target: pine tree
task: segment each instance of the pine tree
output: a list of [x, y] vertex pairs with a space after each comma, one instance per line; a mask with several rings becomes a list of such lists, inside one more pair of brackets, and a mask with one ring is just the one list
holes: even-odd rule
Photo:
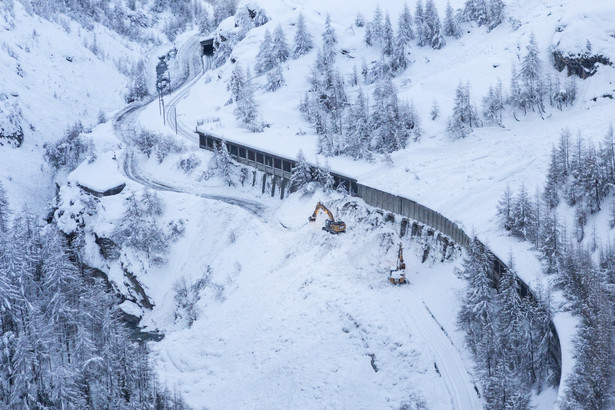
[[432, 121], [434, 121], [439, 117], [440, 111], [438, 102], [434, 99], [432, 103], [432, 107], [430, 113], [430, 114]]
[[435, 49], [441, 49], [446, 43], [442, 34], [440, 19], [435, 5], [433, 0], [427, 0], [425, 5], [424, 16], [424, 35], [428, 44]]
[[311, 167], [307, 162], [301, 149], [297, 155], [296, 163], [292, 170], [291, 178], [290, 182], [291, 186], [291, 190], [294, 192], [299, 190], [304, 191], [308, 184], [313, 180], [312, 175]]
[[242, 96], [245, 84], [245, 81], [242, 67], [238, 62], [233, 69], [229, 83], [229, 88], [231, 92], [232, 99], [235, 103], [240, 100]]
[[416, 8], [415, 13], [415, 25], [417, 45], [420, 47], [422, 47], [429, 43], [429, 39], [430, 40], [425, 32], [424, 13], [423, 9], [422, 0], [417, 0]]
[[386, 11], [384, 22], [382, 29], [382, 33], [381, 40], [383, 48], [384, 55], [389, 56], [393, 53], [394, 45], [394, 37], [392, 25], [390, 19], [389, 13]]
[[322, 35], [323, 43], [323, 57], [325, 65], [332, 66], [334, 63], [337, 50], [336, 48], [338, 42], [337, 37], [335, 31], [331, 25], [330, 15], [327, 15], [325, 25], [325, 30]]
[[0, 181], [0, 237], [4, 233], [8, 231], [10, 218], [10, 210], [6, 191]]
[[521, 88], [519, 82], [519, 76], [514, 62], [511, 69], [511, 82], [509, 100], [510, 104], [514, 107], [521, 107], [522, 102], [522, 98], [521, 94], [522, 94]]
[[542, 64], [539, 55], [538, 46], [536, 42], [534, 34], [532, 32], [527, 49], [527, 53], [523, 60], [522, 67], [520, 73], [522, 86], [521, 101], [521, 106], [526, 112], [528, 107], [533, 110], [536, 108], [540, 113], [544, 112], [543, 97], [543, 89], [541, 69]]
[[518, 194], [514, 199], [512, 211], [512, 222], [511, 235], [525, 240], [532, 241], [536, 240], [537, 230], [537, 219], [536, 210], [530, 200], [526, 189], [524, 185], [522, 185]]
[[463, 13], [464, 18], [468, 21], [472, 21], [476, 22], [480, 26], [487, 25], [489, 21], [488, 15], [489, 13], [487, 4], [485, 0], [466, 0], [464, 8]]
[[278, 25], [274, 31], [272, 45], [271, 53], [276, 63], [282, 63], [288, 60], [290, 53], [284, 32], [281, 26], [282, 25]]
[[494, 322], [492, 301], [493, 297], [491, 271], [493, 264], [492, 257], [481, 243], [474, 237], [467, 249], [467, 253], [463, 261], [461, 276], [466, 281], [462, 299], [462, 305], [457, 318], [459, 326], [466, 331], [466, 342], [472, 352], [476, 355], [487, 332], [492, 333]]
[[383, 33], [382, 18], [382, 12], [378, 4], [375, 10], [374, 15], [372, 21], [370, 25], [371, 36], [372, 42], [378, 43], [382, 42]]
[[216, 171], [229, 186], [234, 186], [233, 175], [233, 162], [228, 150], [226, 142], [223, 141], [217, 145], [214, 154], [214, 159], [215, 167]]
[[317, 173], [316, 180], [325, 192], [330, 191], [333, 187], [335, 181], [331, 174], [329, 164], [326, 160], [324, 167], [317, 166]]
[[543, 255], [543, 259], [545, 263], [545, 273], [550, 274], [555, 274], [558, 270], [558, 264], [561, 258], [562, 253], [561, 244], [561, 234], [556, 212], [551, 210], [545, 217], [541, 228], [540, 237], [540, 250]]
[[489, 0], [488, 9], [489, 13], [488, 16], [489, 20], [488, 25], [489, 30], [491, 30], [498, 26], [504, 19], [504, 10], [505, 6], [503, 0]]
[[297, 23], [297, 28], [294, 39], [293, 58], [298, 58], [303, 55], [307, 54], [313, 47], [313, 43], [312, 38], [310, 34], [307, 30], [305, 24], [305, 19], [304, 15], [300, 12]]
[[263, 40], [259, 48], [259, 50], [256, 56], [256, 63], [254, 67], [256, 74], [262, 74], [268, 71], [275, 66], [276, 58], [273, 53], [273, 41], [270, 33], [268, 29], [265, 32]]
[[268, 72], [266, 76], [267, 78], [267, 82], [265, 86], [265, 90], [272, 92], [277, 90], [286, 84], [285, 78], [284, 78], [281, 66], [280, 64], [276, 64], [274, 68]]
[[246, 74], [246, 81], [243, 88], [243, 91], [238, 101], [234, 111], [235, 116], [241, 123], [244, 126], [253, 132], [260, 132], [264, 129], [262, 123], [259, 118], [258, 108], [254, 99], [254, 93], [252, 84], [250, 80], [251, 76], [249, 68], [248, 67]]
[[543, 199], [549, 210], [558, 206], [559, 202], [559, 189], [562, 183], [563, 176], [558, 164], [557, 152], [556, 152], [555, 148], [552, 148], [550, 164], [543, 194]]
[[443, 23], [443, 31], [444, 35], [458, 39], [462, 36], [461, 27], [460, 29], [459, 23], [452, 7], [450, 4], [450, 0], [447, 3], [444, 22]]
[[505, 230], [510, 231], [513, 227], [514, 222], [513, 211], [514, 201], [512, 192], [508, 184], [502, 197], [499, 201], [497, 207], [497, 215], [500, 222], [500, 226]]
[[496, 124], [501, 126], [502, 118], [502, 112], [504, 108], [504, 104], [503, 89], [502, 84], [499, 79], [496, 87], [490, 86], [487, 96], [483, 97], [483, 116], [488, 120]]
[[361, 89], [360, 88], [354, 104], [353, 103], [348, 111], [346, 133], [348, 154], [355, 159], [367, 158], [369, 155], [369, 145], [371, 130], [370, 122], [369, 105]]
[[[602, 142], [600, 153], [601, 160], [603, 167], [605, 178], [608, 184], [615, 184], [615, 132], [611, 123], [607, 132]], [[1, 208], [1, 201], [0, 206]]]
[[370, 122], [372, 129], [372, 138], [370, 143], [371, 149], [377, 152], [389, 153], [400, 148], [396, 136], [396, 125], [398, 124], [399, 106], [396, 89], [392, 83], [390, 78], [386, 78], [379, 82], [374, 91], [374, 105]]
[[476, 110], [470, 103], [469, 84], [464, 85], [460, 83], [456, 90], [455, 103], [453, 111], [453, 115], [449, 118], [447, 129], [447, 133], [454, 139], [464, 138], [470, 134], [473, 126], [479, 126]]
[[403, 72], [407, 68], [409, 64], [409, 60], [406, 51], [406, 46], [407, 42], [399, 33], [395, 40], [395, 43], [392, 52], [390, 63], [391, 69], [393, 74], [397, 74]]
[[404, 3], [404, 7], [399, 17], [398, 24], [398, 31], [397, 38], [405, 44], [410, 44], [411, 41], [415, 39], [415, 34], [413, 28], [412, 17], [407, 3]]

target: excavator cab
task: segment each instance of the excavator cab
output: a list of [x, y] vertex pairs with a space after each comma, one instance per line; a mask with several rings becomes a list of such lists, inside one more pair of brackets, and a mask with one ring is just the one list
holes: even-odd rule
[[400, 242], [398, 253], [397, 264], [396, 268], [390, 271], [389, 281], [393, 284], [404, 284], [408, 283], [405, 276], [405, 272], [406, 266], [403, 257], [403, 252], [402, 245]]
[[328, 217], [325, 223], [325, 225], [322, 229], [328, 232], [333, 234], [344, 233], [346, 229], [346, 224], [342, 221], [335, 221], [333, 215], [329, 209], [320, 202], [318, 202], [314, 212], [308, 219], [311, 222], [315, 222], [319, 211], [322, 210]]

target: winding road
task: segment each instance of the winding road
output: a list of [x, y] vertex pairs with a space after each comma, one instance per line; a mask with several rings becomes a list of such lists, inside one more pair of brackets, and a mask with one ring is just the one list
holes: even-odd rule
[[[459, 353], [435, 319], [427, 310], [420, 298], [410, 287], [405, 289], [409, 290], [391, 302], [399, 305], [401, 311], [406, 312], [404, 317], [407, 327], [423, 339], [432, 352], [436, 369], [441, 375], [450, 398], [451, 408], [461, 410], [482, 408], [482, 403], [471, 377], [467, 370]], [[238, 197], [207, 193], [207, 188], [195, 186], [178, 186], [158, 180], [140, 169], [131, 145], [132, 135], [137, 132], [137, 119], [143, 109], [149, 104], [154, 102], [156, 97], [127, 106], [115, 116], [113, 124], [114, 132], [128, 147], [124, 156], [123, 171], [126, 177], [142, 185], [155, 190], [192, 194], [201, 197], [220, 201], [241, 207], [254, 214], [262, 217], [266, 212], [267, 206], [263, 203]], [[205, 70], [209, 69], [210, 59], [202, 60], [200, 56], [200, 43], [196, 35], [182, 45], [177, 54], [180, 64], [185, 68], [185, 72], [167, 98], [166, 111], [166, 123], [173, 131], [190, 141], [198, 143], [198, 139], [193, 131], [180, 122], [176, 122], [176, 107], [178, 102], [187, 95], [190, 89], [202, 76]]]

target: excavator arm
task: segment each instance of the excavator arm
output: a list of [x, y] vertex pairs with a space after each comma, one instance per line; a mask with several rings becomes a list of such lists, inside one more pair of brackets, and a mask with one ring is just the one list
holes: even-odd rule
[[395, 269], [390, 272], [389, 281], [393, 284], [403, 284], [407, 283], [405, 275], [405, 271], [406, 267], [405, 262], [403, 258], [403, 253], [402, 244], [400, 243], [398, 252], [397, 265], [396, 269]]
[[325, 223], [325, 225], [322, 229], [326, 231], [334, 234], [341, 233], [345, 232], [346, 224], [342, 221], [336, 221], [332, 213], [325, 205], [320, 202], [319, 201], [313, 213], [309, 218], [309, 222], [315, 222], [319, 211], [323, 211], [328, 217], [328, 219]]

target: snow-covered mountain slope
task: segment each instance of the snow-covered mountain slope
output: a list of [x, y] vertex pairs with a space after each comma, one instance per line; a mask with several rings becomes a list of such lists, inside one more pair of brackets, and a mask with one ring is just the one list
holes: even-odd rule
[[173, 17], [167, 12], [147, 17], [142, 14], [149, 9], [136, 9], [133, 24], [139, 24], [139, 36], [132, 38], [127, 33], [121, 34], [84, 16], [79, 21], [87, 21], [87, 26], [62, 13], [59, 5], [57, 11], [52, 7], [47, 10], [47, 19], [36, 14], [29, 3], [11, 0], [0, 4], [0, 78], [0, 120], [3, 129], [9, 123], [15, 123], [23, 132], [23, 146], [13, 149], [5, 139], [0, 138], [0, 180], [8, 191], [11, 205], [15, 210], [25, 206], [38, 212], [45, 209], [54, 195], [53, 170], [48, 167], [43, 157], [45, 144], [52, 144], [61, 139], [68, 128], [79, 121], [87, 129], [110, 117], [125, 104], [125, 99], [139, 60], [146, 62], [147, 87], [153, 91], [155, 79], [155, 66], [159, 55], [163, 55], [173, 46], [163, 42], [168, 40], [161, 30]]

